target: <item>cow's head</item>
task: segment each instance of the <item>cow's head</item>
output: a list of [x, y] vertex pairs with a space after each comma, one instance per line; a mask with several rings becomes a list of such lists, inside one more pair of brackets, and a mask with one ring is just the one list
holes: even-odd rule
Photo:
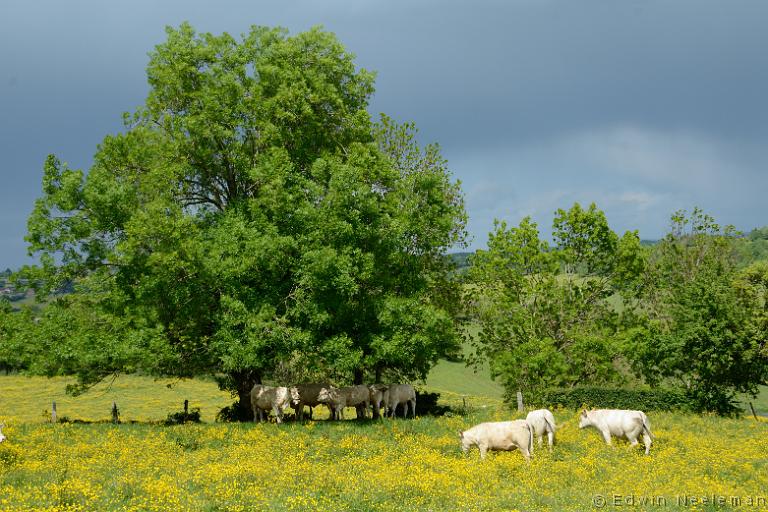
[[300, 401], [300, 396], [298, 388], [298, 387], [293, 386], [295, 387], [290, 387], [289, 389], [291, 400], [293, 404], [298, 404]]
[[317, 401], [323, 403], [327, 403], [332, 401], [338, 397], [338, 389], [331, 387], [324, 387], [319, 391]]
[[592, 425], [592, 423], [589, 417], [589, 413], [590, 412], [585, 409], [583, 409], [580, 415], [579, 428], [584, 428]]
[[6, 438], [2, 433], [2, 428], [6, 427], [5, 426], [5, 423], [1, 423], [3, 424], [0, 424], [0, 443], [6, 440]]

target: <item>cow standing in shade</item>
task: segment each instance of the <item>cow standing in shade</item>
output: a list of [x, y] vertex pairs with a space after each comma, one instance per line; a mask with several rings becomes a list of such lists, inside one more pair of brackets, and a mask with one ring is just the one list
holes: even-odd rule
[[611, 446], [611, 436], [623, 437], [629, 440], [632, 446], [636, 446], [638, 442], [638, 437], [642, 436], [646, 454], [649, 454], [653, 436], [647, 417], [643, 411], [625, 410], [603, 409], [593, 410], [583, 410], [580, 416], [579, 428], [593, 427], [600, 431], [606, 443]]
[[473, 445], [478, 447], [480, 452], [480, 458], [484, 459], [488, 450], [501, 450], [508, 451], [517, 448], [529, 462], [533, 445], [533, 428], [524, 420], [513, 420], [513, 421], [481, 423], [465, 431], [459, 432], [462, 448], [465, 456]]
[[[310, 410], [309, 416], [311, 420], [313, 413], [312, 408], [321, 404], [318, 398], [320, 390], [325, 387], [331, 387], [326, 383], [306, 383], [304, 384], [299, 384], [290, 388], [291, 398], [291, 406], [296, 411], [297, 417], [300, 421], [303, 420], [304, 410], [304, 406], [308, 406]], [[333, 417], [333, 412], [329, 406], [329, 411]]]
[[[371, 404], [373, 413], [373, 418], [380, 418], [386, 415], [386, 409], [389, 397], [388, 385], [383, 384], [373, 384], [369, 386], [369, 400]], [[381, 414], [382, 406], [384, 410], [384, 414]]]
[[534, 437], [538, 438], [538, 443], [540, 447], [542, 446], [544, 433], [546, 433], [548, 438], [548, 445], [550, 450], [552, 449], [554, 438], [554, 433], [556, 429], [554, 415], [547, 409], [540, 409], [529, 412], [525, 420], [533, 427]]
[[274, 411], [277, 423], [282, 423], [283, 410], [291, 403], [291, 395], [288, 387], [273, 387], [257, 384], [251, 389], [251, 403], [254, 414], [254, 422], [259, 422], [263, 419], [268, 419], [270, 409]]
[[410, 405], [413, 417], [415, 418], [416, 400], [415, 390], [411, 384], [391, 384], [388, 389], [388, 396], [387, 405], [391, 410], [391, 416], [393, 419], [396, 415], [396, 410], [399, 404], [404, 404], [404, 418], [407, 418], [409, 406]]

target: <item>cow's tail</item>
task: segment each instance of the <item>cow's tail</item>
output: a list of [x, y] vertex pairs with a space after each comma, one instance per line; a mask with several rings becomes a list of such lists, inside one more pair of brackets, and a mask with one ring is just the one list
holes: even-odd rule
[[648, 416], [643, 415], [642, 418], [642, 424], [643, 432], [648, 434], [651, 437], [652, 441], [656, 439], [654, 434], [651, 432], [649, 423], [647, 417]]
[[532, 456], [533, 454], [533, 427], [530, 423], [526, 421], [527, 427], [528, 425], [529, 434], [529, 438], [528, 445], [529, 455]]
[[544, 417], [545, 423], [546, 423], [549, 429], [552, 433], [554, 433], [556, 429], [555, 425], [551, 423], [549, 419], [545, 416]]

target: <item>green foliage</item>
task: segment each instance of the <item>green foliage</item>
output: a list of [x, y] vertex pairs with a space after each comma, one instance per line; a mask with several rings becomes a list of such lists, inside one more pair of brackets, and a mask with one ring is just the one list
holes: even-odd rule
[[[214, 375], [245, 404], [251, 387], [288, 363], [342, 382], [378, 377], [422, 379], [439, 358], [459, 349], [455, 318], [460, 304], [447, 249], [464, 243], [466, 217], [459, 183], [453, 182], [436, 145], [418, 147], [413, 124], [398, 125], [385, 116], [373, 124], [366, 109], [373, 90], [373, 74], [355, 67], [352, 57], [331, 33], [316, 29], [290, 37], [285, 30], [254, 27], [240, 39], [197, 33], [186, 24], [167, 30], [168, 40], [154, 48], [148, 66], [149, 96], [135, 114], [125, 116], [126, 132], [103, 139], [88, 173], [72, 169], [51, 155], [44, 167], [43, 192], [29, 220], [30, 251], [39, 255], [41, 266], [25, 268], [23, 274], [44, 294], [71, 282], [82, 297], [61, 300], [29, 335], [28, 359], [31, 371], [47, 374], [75, 373], [85, 387], [111, 373], [138, 371], [159, 375]], [[40, 362], [49, 349], [55, 355]]]
[[636, 232], [627, 232], [621, 239], [609, 229], [604, 214], [593, 204], [586, 210], [577, 204], [568, 211], [557, 210], [553, 228], [555, 247], [540, 239], [537, 226], [527, 217], [516, 227], [508, 228], [505, 222], [497, 222], [489, 238], [487, 251], [480, 251], [472, 258], [470, 295], [481, 329], [475, 340], [477, 355], [475, 362], [488, 361], [493, 375], [504, 385], [506, 399], [511, 399], [519, 388], [528, 391], [587, 382], [600, 385], [623, 382], [622, 364], [623, 334], [635, 321], [636, 300], [645, 264], [645, 255]]
[[694, 405], [691, 400], [683, 391], [676, 389], [655, 388], [651, 389], [627, 389], [611, 387], [580, 387], [571, 388], [549, 388], [525, 400], [532, 405], [547, 407], [554, 406], [575, 409], [584, 407], [591, 408], [599, 408], [622, 409], [650, 411], [655, 410], [668, 411], [693, 409]]
[[737, 411], [737, 394], [742, 393], [756, 394], [758, 385], [768, 380], [768, 354], [766, 350], [765, 290], [768, 279], [764, 263], [739, 271], [734, 249], [738, 235], [731, 226], [721, 227], [699, 209], [694, 209], [692, 213], [678, 212], [674, 215], [672, 231], [653, 250], [650, 261], [649, 276], [652, 283], [645, 305], [650, 321], [628, 337], [630, 350], [636, 355], [632, 365], [651, 384], [667, 379], [686, 390], [698, 410], [709, 410], [727, 414]]

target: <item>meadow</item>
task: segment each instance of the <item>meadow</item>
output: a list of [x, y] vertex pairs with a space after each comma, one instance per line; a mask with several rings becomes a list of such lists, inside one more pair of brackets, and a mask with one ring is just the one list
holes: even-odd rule
[[[554, 451], [536, 448], [530, 465], [516, 452], [498, 452], [481, 462], [475, 449], [465, 458], [460, 451], [457, 432], [481, 421], [520, 418], [493, 397], [469, 396], [467, 411], [437, 418], [423, 417], [412, 420], [357, 421], [272, 424], [212, 424], [213, 408], [230, 400], [207, 381], [168, 382], [129, 376], [117, 380], [111, 390], [98, 389], [80, 398], [60, 398], [59, 415], [106, 421], [112, 399], [122, 402], [123, 419], [142, 423], [46, 424], [42, 412], [51, 390], [62, 389], [65, 381], [9, 376], [0, 378], [0, 421], [5, 421], [8, 441], [0, 445], [0, 511], [92, 511], [170, 511], [331, 510], [350, 511], [389, 510], [587, 510], [595, 507], [671, 510], [768, 510], [768, 491], [768, 422], [750, 418], [730, 419], [689, 414], [649, 413], [656, 439], [649, 457], [622, 441], [606, 447], [595, 430], [578, 430], [578, 410], [554, 410], [560, 426]], [[168, 412], [178, 410], [184, 396], [202, 409], [205, 423], [166, 427], [145, 421], [163, 419]], [[455, 405], [464, 396], [444, 390], [444, 398]], [[723, 505], [699, 503], [713, 498], [725, 500]], [[37, 396], [27, 399], [25, 394], [37, 387]], [[741, 506], [734, 506], [730, 497], [742, 499]]]

